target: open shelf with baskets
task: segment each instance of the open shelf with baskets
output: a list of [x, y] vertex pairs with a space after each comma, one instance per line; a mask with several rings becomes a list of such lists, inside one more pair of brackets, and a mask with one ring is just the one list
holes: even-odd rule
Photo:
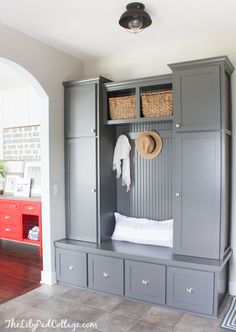
[[154, 77], [116, 83], [110, 82], [105, 84], [106, 90], [106, 106], [104, 110], [104, 123], [110, 125], [140, 122], [154, 122], [172, 121], [173, 117], [172, 88], [172, 75], [165, 75]]

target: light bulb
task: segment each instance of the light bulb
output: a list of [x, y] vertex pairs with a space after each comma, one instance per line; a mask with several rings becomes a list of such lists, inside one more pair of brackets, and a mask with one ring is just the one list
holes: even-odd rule
[[142, 27], [143, 23], [142, 19], [138, 18], [133, 18], [132, 20], [128, 22], [129, 29], [133, 31], [135, 33], [137, 33]]

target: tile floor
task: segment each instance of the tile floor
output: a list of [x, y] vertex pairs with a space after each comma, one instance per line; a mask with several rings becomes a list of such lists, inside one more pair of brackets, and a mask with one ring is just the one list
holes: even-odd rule
[[[167, 332], [171, 331], [178, 332], [221, 332], [226, 331], [220, 328], [220, 320], [187, 313], [175, 310], [164, 308], [122, 298], [107, 294], [90, 291], [58, 284], [53, 286], [42, 286], [30, 292], [5, 303], [0, 306], [0, 331], [33, 331], [37, 320], [40, 326], [35, 330], [40, 332], [55, 331], [72, 331], [75, 325], [75, 331], [98, 332]], [[77, 322], [91, 322], [96, 324], [89, 327], [77, 327]], [[47, 323], [49, 319], [53, 320], [54, 327], [50, 326], [46, 327], [41, 324]], [[55, 327], [56, 323], [62, 325], [65, 318], [69, 324]], [[31, 327], [15, 325], [30, 323], [32, 319]], [[10, 320], [12, 328], [9, 328], [7, 320]]]

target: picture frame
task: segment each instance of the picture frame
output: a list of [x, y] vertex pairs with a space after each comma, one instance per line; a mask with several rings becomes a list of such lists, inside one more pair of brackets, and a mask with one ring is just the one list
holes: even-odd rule
[[39, 162], [25, 162], [24, 174], [24, 178], [30, 178], [31, 180], [31, 196], [41, 196], [41, 163]]
[[20, 177], [22, 178], [17, 178], [16, 183], [14, 194], [14, 196], [23, 197], [29, 197], [30, 195], [31, 183], [31, 179], [29, 178], [24, 178]]
[[21, 176], [20, 174], [8, 173], [6, 176], [4, 191], [4, 195], [13, 195], [15, 191], [17, 179], [21, 178]]

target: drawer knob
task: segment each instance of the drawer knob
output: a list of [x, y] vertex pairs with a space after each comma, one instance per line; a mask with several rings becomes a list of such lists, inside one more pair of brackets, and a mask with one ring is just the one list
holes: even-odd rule
[[180, 124], [176, 123], [175, 127], [176, 125], [176, 128], [178, 128], [180, 127]]
[[96, 131], [97, 130], [93, 128], [92, 130], [91, 128], [91, 133], [95, 133]]
[[31, 205], [30, 207], [29, 205], [28, 210], [33, 210], [34, 209]]
[[6, 216], [8, 215], [4, 216], [4, 219], [10, 219], [10, 216]]
[[180, 197], [180, 193], [178, 191], [175, 195], [176, 197]]
[[94, 188], [91, 190], [94, 194], [96, 191], [96, 189]]
[[15, 204], [14, 203], [13, 208], [17, 208], [17, 205]]
[[142, 280], [142, 284], [145, 285], [145, 286], [150, 284], [150, 281], [148, 280]]
[[7, 232], [11, 231], [11, 229], [9, 228], [5, 228], [6, 233]]
[[73, 266], [69, 266], [68, 269], [70, 270], [74, 270], [76, 268]]
[[109, 273], [105, 272], [103, 272], [103, 276], [104, 278], [108, 278], [109, 277]]
[[186, 288], [186, 292], [190, 294], [194, 293], [194, 289], [192, 288]]

